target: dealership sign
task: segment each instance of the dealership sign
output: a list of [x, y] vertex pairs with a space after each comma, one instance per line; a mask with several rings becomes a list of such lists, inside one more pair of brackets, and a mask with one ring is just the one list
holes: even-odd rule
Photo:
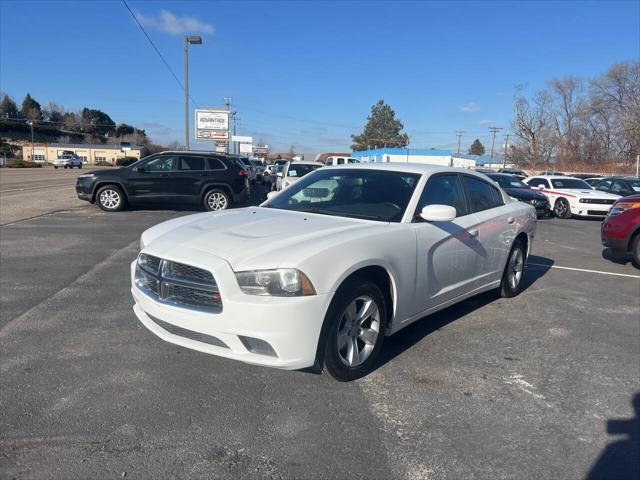
[[228, 141], [229, 137], [229, 110], [201, 109], [197, 109], [195, 112], [195, 138], [205, 140]]

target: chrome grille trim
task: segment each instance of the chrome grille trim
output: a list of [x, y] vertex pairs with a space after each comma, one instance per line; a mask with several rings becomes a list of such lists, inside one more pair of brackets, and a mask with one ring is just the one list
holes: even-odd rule
[[216, 281], [211, 272], [197, 267], [167, 260], [145, 254], [140, 254], [137, 261], [134, 282], [136, 287], [152, 299], [161, 303], [184, 308], [212, 313], [218, 313], [222, 311], [222, 301]]
[[174, 335], [179, 336], [200, 342], [220, 347], [229, 349], [228, 345], [218, 338], [214, 336], [197, 332], [174, 325], [159, 319], [145, 312], [146, 314], [152, 321], [165, 330]]

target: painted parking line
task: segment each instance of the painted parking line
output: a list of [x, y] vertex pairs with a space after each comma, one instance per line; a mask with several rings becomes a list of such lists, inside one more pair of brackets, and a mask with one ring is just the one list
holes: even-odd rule
[[578, 268], [550, 265], [534, 263], [528, 263], [525, 265], [529, 266], [543, 268], [550, 268], [566, 270], [582, 272], [591, 273], [601, 274], [605, 275], [618, 276], [630, 278], [640, 279], [640, 275], [636, 275], [617, 273], [595, 270], [584, 269]]

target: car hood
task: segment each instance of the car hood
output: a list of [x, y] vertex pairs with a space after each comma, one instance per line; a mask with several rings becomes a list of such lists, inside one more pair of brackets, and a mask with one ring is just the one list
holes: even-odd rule
[[377, 229], [389, 229], [388, 223], [259, 207], [250, 207], [218, 213], [206, 213], [187, 216], [161, 223], [144, 232], [142, 238], [146, 251], [159, 256], [169, 256], [178, 249], [185, 248], [209, 253], [227, 261], [235, 271], [260, 268], [295, 267], [309, 255], [314, 254], [323, 246], [349, 240], [354, 236], [368, 237]]
[[561, 193], [565, 193], [569, 195], [577, 196], [581, 198], [586, 198], [609, 199], [616, 199], [620, 198], [620, 196], [597, 190], [575, 189], [561, 189], [553, 188], [553, 192]]
[[539, 192], [528, 188], [503, 188], [507, 194], [519, 200], [546, 200], [546, 196]]

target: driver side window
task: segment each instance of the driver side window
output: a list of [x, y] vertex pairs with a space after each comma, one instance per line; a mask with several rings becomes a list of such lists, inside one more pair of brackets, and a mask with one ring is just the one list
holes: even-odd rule
[[150, 172], [168, 172], [173, 170], [176, 162], [176, 157], [170, 156], [162, 156], [152, 160], [148, 162], [144, 165], [144, 170]]
[[458, 174], [444, 174], [432, 177], [428, 180], [426, 185], [418, 202], [416, 214], [420, 213], [425, 206], [436, 204], [451, 206], [455, 208], [457, 217], [463, 216], [468, 214], [464, 195]]

